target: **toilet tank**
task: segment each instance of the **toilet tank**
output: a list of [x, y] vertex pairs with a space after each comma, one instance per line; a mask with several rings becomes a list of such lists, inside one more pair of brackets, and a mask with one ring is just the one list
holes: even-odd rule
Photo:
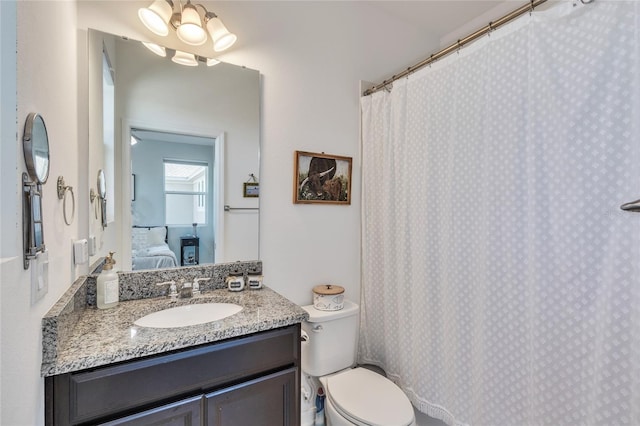
[[356, 360], [359, 313], [358, 305], [345, 299], [343, 309], [336, 311], [322, 311], [317, 309], [312, 305], [302, 306], [309, 314], [309, 320], [302, 322], [302, 330], [308, 335], [308, 339], [302, 342], [302, 371], [309, 375], [319, 377], [348, 368], [355, 364]]

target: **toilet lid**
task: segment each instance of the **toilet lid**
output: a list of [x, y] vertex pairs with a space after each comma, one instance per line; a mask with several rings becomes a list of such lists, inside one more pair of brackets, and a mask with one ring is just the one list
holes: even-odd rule
[[338, 411], [346, 417], [371, 426], [408, 426], [414, 421], [414, 413], [411, 403], [402, 390], [384, 376], [363, 368], [356, 368], [331, 376], [327, 378], [327, 394]]

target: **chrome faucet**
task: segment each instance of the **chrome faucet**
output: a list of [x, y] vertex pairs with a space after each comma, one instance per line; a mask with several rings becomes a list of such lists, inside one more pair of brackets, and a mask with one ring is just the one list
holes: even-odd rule
[[192, 285], [191, 283], [187, 282], [183, 283], [180, 289], [179, 293], [179, 297], [182, 298], [190, 298], [193, 296]]
[[211, 277], [201, 278], [203, 277], [199, 278], [195, 278], [193, 284], [193, 296], [196, 296], [200, 294], [200, 282], [204, 281], [208, 281], [211, 280]]
[[168, 281], [157, 283], [156, 282], [156, 286], [158, 286], [169, 285], [169, 289], [167, 295], [168, 296], [174, 298], [176, 298], [178, 295], [177, 289], [175, 281], [171, 280], [172, 281]]

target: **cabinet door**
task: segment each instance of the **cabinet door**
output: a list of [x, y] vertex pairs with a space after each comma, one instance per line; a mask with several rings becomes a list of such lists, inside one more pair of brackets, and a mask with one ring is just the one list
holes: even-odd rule
[[240, 425], [263, 426], [291, 426], [299, 424], [299, 419], [296, 418], [296, 394], [297, 368], [291, 368], [286, 370], [249, 381], [205, 395], [207, 426], [236, 426]]
[[126, 425], [127, 426], [200, 426], [202, 423], [202, 396], [199, 396], [169, 404], [139, 413], [102, 424], [104, 426]]

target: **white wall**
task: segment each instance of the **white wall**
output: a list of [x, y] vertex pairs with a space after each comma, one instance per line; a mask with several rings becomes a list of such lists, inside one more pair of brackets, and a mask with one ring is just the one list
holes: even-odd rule
[[[15, 188], [17, 184], [16, 168], [17, 148], [16, 143], [9, 143], [15, 139], [16, 129], [16, 114], [15, 110], [16, 100], [16, 10], [14, 2], [0, 2], [0, 140], [10, 142], [0, 144], [0, 174], [2, 178], [0, 182], [0, 229], [0, 337], [4, 336], [4, 326], [8, 323], [1, 314], [3, 305], [3, 283], [14, 278], [17, 250], [16, 244], [17, 234], [16, 225], [17, 205], [12, 202], [15, 195]], [[4, 373], [5, 363], [10, 366], [3, 355], [4, 351], [0, 348], [0, 423], [2, 423], [3, 415], [4, 388], [1, 384], [9, 380]], [[4, 266], [5, 262], [14, 265], [9, 268]], [[4, 338], [0, 347], [4, 347]]]
[[[73, 267], [71, 240], [78, 237], [82, 221], [76, 218], [70, 227], [64, 224], [62, 206], [56, 195], [56, 181], [58, 176], [63, 175], [67, 183], [77, 190], [81, 174], [79, 158], [78, 127], [78, 101], [76, 22], [76, 7], [74, 2], [29, 1], [17, 3], [17, 81], [13, 78], [13, 87], [17, 87], [17, 114], [14, 105], [13, 118], [17, 117], [17, 126], [9, 139], [2, 138], [2, 155], [14, 151], [13, 166], [3, 160], [2, 181], [7, 176], [17, 182], [25, 169], [21, 141], [25, 119], [29, 112], [38, 112], [44, 117], [47, 127], [51, 152], [51, 168], [48, 181], [43, 190], [44, 235], [50, 258], [49, 275], [49, 292], [40, 300], [31, 304], [30, 271], [24, 271], [22, 264], [22, 239], [20, 235], [21, 223], [18, 218], [21, 204], [21, 195], [17, 184], [3, 192], [2, 239], [11, 238], [6, 252], [14, 254], [2, 266], [0, 319], [2, 328], [1, 361], [1, 425], [38, 425], [44, 422], [44, 395], [43, 380], [40, 376], [41, 352], [41, 318], [84, 269]], [[5, 57], [5, 26], [2, 30], [3, 52], [3, 68]], [[2, 2], [2, 19], [5, 20], [5, 10], [12, 7]], [[3, 72], [2, 87], [11, 83]], [[5, 218], [5, 212], [13, 209], [17, 213]]]
[[[208, 4], [239, 37], [238, 46], [220, 56], [221, 60], [259, 70], [263, 76], [260, 212], [260, 256], [264, 263], [265, 283], [297, 303], [311, 304], [311, 288], [316, 284], [329, 282], [345, 286], [348, 297], [359, 301], [360, 281], [360, 203], [359, 80], [379, 81], [401, 67], [415, 62], [437, 46], [438, 41], [402, 22], [391, 18], [366, 2], [295, 2], [255, 1], [237, 2], [223, 1]], [[353, 191], [351, 206], [301, 205], [292, 204], [294, 150], [322, 152], [353, 157]], [[137, 7], [146, 6], [145, 2], [80, 2], [79, 25], [138, 39], [157, 41], [176, 48], [178, 41], [154, 38], [136, 19]]]
[[[240, 37], [239, 45], [220, 59], [259, 70], [263, 73], [261, 177], [261, 221], [260, 250], [267, 284], [299, 304], [310, 303], [312, 286], [326, 281], [346, 286], [348, 298], [359, 300], [360, 262], [360, 215], [359, 80], [378, 81], [432, 51], [437, 42], [402, 22], [391, 19], [364, 2], [221, 2], [212, 3], [212, 7]], [[71, 239], [88, 236], [88, 188], [93, 177], [87, 177], [87, 139], [86, 76], [76, 58], [77, 50], [86, 47], [86, 32], [76, 30], [90, 27], [139, 39], [148, 34], [137, 20], [136, 9], [150, 1], [81, 1], [77, 18], [75, 3], [68, 1], [23, 1], [18, 4], [18, 48], [17, 117], [19, 138], [28, 111], [42, 112], [48, 126], [52, 155], [51, 181], [44, 187], [45, 241], [51, 254], [49, 293], [35, 305], [30, 304], [29, 273], [22, 270], [22, 242], [13, 237], [7, 252], [19, 257], [2, 264], [1, 307], [2, 346], [0, 351], [2, 368], [0, 425], [38, 425], [43, 423], [44, 391], [39, 372], [41, 360], [40, 319], [85, 268], [74, 268], [71, 255]], [[293, 156], [295, 149], [354, 157], [352, 206], [293, 205], [292, 200]], [[55, 179], [61, 174], [77, 190], [78, 216], [71, 227], [63, 225], [62, 206], [55, 196]], [[2, 234], [16, 236], [19, 221], [2, 215]], [[20, 150], [16, 155], [16, 179], [24, 168]], [[3, 61], [6, 34], [12, 32], [2, 25]], [[16, 206], [20, 205], [17, 187], [11, 194]], [[2, 1], [2, 20], [8, 7]]]
[[[264, 264], [265, 282], [298, 304], [312, 303], [311, 288], [319, 283], [333, 283], [345, 286], [347, 298], [359, 301], [360, 280], [360, 199], [359, 80], [377, 81], [432, 50], [437, 42], [410, 28], [405, 23], [391, 19], [363, 2], [268, 2], [262, 3], [241, 4], [240, 16], [253, 18], [258, 26], [263, 18], [273, 30], [257, 44], [225, 54], [225, 59], [259, 69], [263, 74], [263, 124], [261, 204], [260, 254]], [[300, 205], [292, 203], [293, 158], [295, 150], [322, 152], [353, 157], [352, 205], [348, 206], [337, 205]], [[218, 13], [226, 19], [233, 11], [225, 10]]]

